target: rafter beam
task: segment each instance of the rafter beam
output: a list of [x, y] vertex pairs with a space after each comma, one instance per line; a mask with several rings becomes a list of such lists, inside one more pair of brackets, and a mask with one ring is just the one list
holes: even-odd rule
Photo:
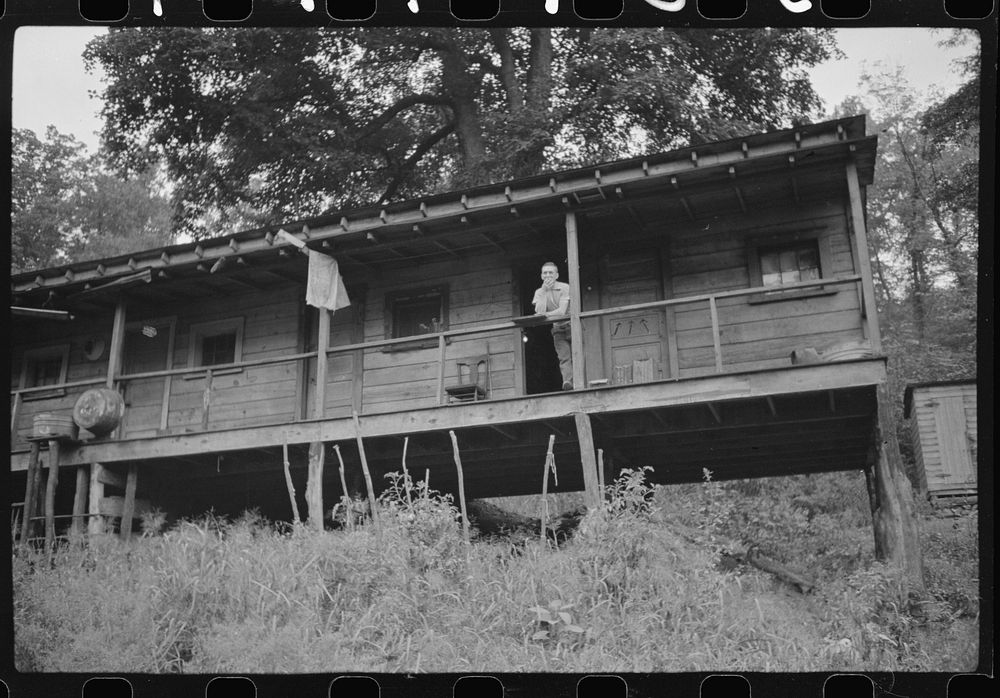
[[706, 406], [711, 413], [716, 422], [721, 425], [723, 423], [721, 413], [719, 407], [716, 403], [710, 402], [705, 402]]
[[514, 427], [504, 427], [497, 425], [489, 425], [491, 429], [495, 431], [510, 440], [516, 442], [520, 441], [520, 437]]
[[557, 427], [550, 421], [543, 420], [542, 423], [547, 429], [559, 435], [559, 436], [566, 437], [567, 433], [563, 430]]

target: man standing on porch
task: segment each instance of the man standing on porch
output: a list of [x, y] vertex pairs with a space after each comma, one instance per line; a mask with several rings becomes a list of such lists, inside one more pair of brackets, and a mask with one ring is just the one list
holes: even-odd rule
[[[536, 313], [544, 315], [549, 318], [564, 317], [569, 313], [570, 285], [558, 281], [558, 266], [553, 262], [545, 262], [541, 269], [542, 286], [536, 290], [532, 302]], [[563, 380], [562, 390], [573, 390], [573, 377], [570, 323], [568, 319], [555, 321], [552, 326], [552, 336]]]

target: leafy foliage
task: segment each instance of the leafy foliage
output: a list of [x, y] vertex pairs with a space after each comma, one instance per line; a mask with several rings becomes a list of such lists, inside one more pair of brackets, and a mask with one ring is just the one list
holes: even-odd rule
[[90, 42], [84, 58], [108, 75], [104, 93], [105, 145], [119, 167], [134, 172], [160, 159], [177, 185], [175, 219], [183, 230], [201, 234], [209, 229], [204, 217], [214, 210], [240, 210], [245, 224], [284, 219], [538, 173], [549, 168], [570, 166], [710, 140], [784, 124], [814, 113], [819, 102], [803, 71], [835, 51], [830, 33], [812, 30], [525, 29], [383, 28], [327, 31], [253, 28], [226, 29], [118, 28]]
[[154, 170], [148, 170], [124, 179], [102, 168], [100, 155], [88, 156], [82, 143], [50, 126], [43, 140], [28, 129], [15, 129], [12, 138], [13, 149], [11, 238], [12, 242], [12, 273], [58, 264], [113, 256], [171, 243], [170, 223], [171, 207]]
[[[884, 350], [889, 358], [890, 395], [902, 395], [908, 383], [966, 378], [976, 376], [977, 270], [979, 247], [979, 99], [978, 56], [974, 56], [959, 67], [967, 81], [954, 93], [937, 97], [928, 108], [920, 108], [920, 97], [907, 83], [900, 69], [883, 69], [861, 77], [865, 98], [850, 98], [837, 111], [868, 114], [869, 128], [880, 136], [874, 183], [867, 191], [868, 236]], [[904, 456], [910, 456], [901, 399], [895, 405], [897, 431]], [[968, 34], [959, 34], [952, 41], [967, 41]]]
[[71, 136], [62, 134], [50, 125], [43, 141], [31, 130], [14, 128], [12, 136], [12, 211], [11, 222], [12, 272], [18, 272], [46, 266], [58, 258], [63, 242], [65, 231], [63, 226], [70, 209], [70, 192], [80, 185], [84, 174], [81, 165], [84, 145]]

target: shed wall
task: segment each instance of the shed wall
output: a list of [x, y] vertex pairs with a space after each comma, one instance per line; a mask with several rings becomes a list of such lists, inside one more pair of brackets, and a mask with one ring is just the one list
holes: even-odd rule
[[[911, 433], [916, 461], [924, 485], [930, 494], [943, 493], [953, 490], [975, 489], [976, 485], [976, 472], [978, 435], [977, 424], [976, 388], [973, 383], [951, 385], [929, 386], [915, 388], [912, 395], [913, 405], [911, 416]], [[935, 415], [942, 401], [956, 400], [965, 419], [964, 434], [941, 434], [939, 418]], [[963, 441], [967, 448], [971, 472], [962, 472], [963, 466], [949, 462], [943, 457], [946, 450], [942, 442], [945, 438]]]

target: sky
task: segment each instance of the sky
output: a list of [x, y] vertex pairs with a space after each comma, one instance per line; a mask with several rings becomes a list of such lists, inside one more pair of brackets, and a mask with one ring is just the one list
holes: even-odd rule
[[[55, 125], [59, 132], [72, 134], [92, 151], [96, 150], [99, 140], [97, 134], [101, 127], [99, 100], [90, 98], [87, 92], [101, 89], [100, 77], [84, 71], [82, 52], [88, 40], [107, 30], [93, 27], [21, 27], [15, 34], [12, 83], [12, 119], [14, 128], [28, 128], [42, 135], [49, 124]], [[848, 95], [858, 94], [858, 77], [864, 69], [875, 69], [880, 61], [890, 67], [901, 65], [907, 80], [918, 94], [923, 94], [935, 87], [945, 93], [953, 91], [961, 82], [954, 69], [954, 59], [978, 51], [977, 38], [958, 48], [944, 49], [936, 45], [946, 34], [923, 28], [860, 28], [836, 30], [837, 41], [847, 58], [827, 62], [810, 71], [814, 86], [825, 104], [827, 114]]]

